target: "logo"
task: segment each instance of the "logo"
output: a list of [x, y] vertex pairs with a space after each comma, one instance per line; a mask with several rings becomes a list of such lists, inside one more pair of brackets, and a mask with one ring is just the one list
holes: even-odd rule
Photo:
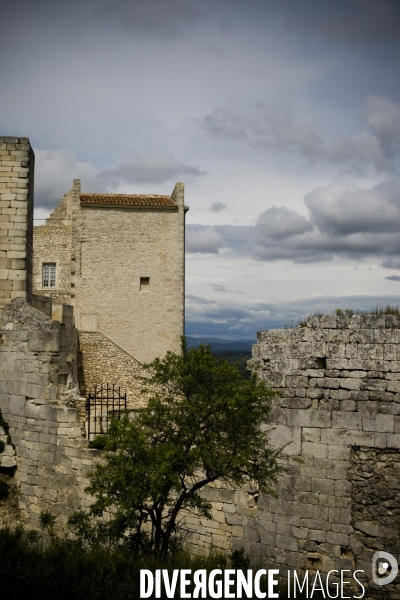
[[396, 559], [389, 553], [382, 551], [380, 551], [375, 553], [372, 559], [372, 575], [374, 583], [381, 586], [386, 585], [392, 582], [396, 577], [398, 573], [398, 564]]

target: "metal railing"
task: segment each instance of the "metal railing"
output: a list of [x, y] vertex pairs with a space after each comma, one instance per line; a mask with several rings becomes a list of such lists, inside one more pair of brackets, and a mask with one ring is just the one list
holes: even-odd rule
[[127, 410], [127, 394], [122, 392], [119, 386], [107, 384], [96, 385], [88, 394], [86, 402], [86, 419], [87, 437], [89, 442], [97, 436], [105, 434], [108, 429], [110, 418], [112, 416], [120, 419], [122, 414]]

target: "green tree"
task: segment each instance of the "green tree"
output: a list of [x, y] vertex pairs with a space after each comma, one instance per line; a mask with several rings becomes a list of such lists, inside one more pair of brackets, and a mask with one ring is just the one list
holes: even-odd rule
[[149, 376], [142, 391], [148, 398], [147, 407], [139, 411], [135, 417], [125, 415], [121, 420], [113, 419], [105, 438], [104, 463], [98, 465], [90, 475], [90, 484], [87, 491], [96, 498], [90, 513], [100, 516], [107, 512], [112, 516], [105, 521], [109, 534], [129, 541], [135, 551], [149, 551], [163, 555], [167, 554], [176, 534], [185, 521], [181, 511], [190, 511], [209, 518], [211, 505], [200, 494], [203, 487], [217, 480], [224, 480], [236, 485], [250, 484], [254, 490], [273, 495], [273, 485], [283, 468], [278, 461], [281, 451], [268, 448], [268, 433], [264, 427], [270, 411], [270, 399], [273, 394], [255, 375], [247, 380], [236, 366], [215, 358], [208, 347], [201, 346], [197, 349], [188, 349], [184, 340], [180, 354], [168, 352], [166, 356], [146, 366]]

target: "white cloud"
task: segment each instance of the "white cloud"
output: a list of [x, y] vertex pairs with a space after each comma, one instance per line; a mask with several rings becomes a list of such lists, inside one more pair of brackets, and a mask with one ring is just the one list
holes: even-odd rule
[[221, 235], [211, 227], [207, 226], [188, 226], [186, 233], [186, 251], [190, 253], [217, 254], [224, 245], [223, 239]]
[[306, 218], [300, 215], [296, 211], [283, 207], [279, 207], [273, 206], [265, 211], [258, 217], [256, 226], [258, 235], [261, 239], [264, 236], [273, 240], [281, 240], [290, 236], [303, 234], [312, 230], [313, 226]]
[[356, 233], [389, 233], [398, 232], [400, 228], [400, 180], [391, 181], [383, 182], [369, 189], [364, 189], [355, 184], [334, 183], [324, 188], [318, 188], [305, 195], [304, 201], [309, 211], [311, 222], [317, 226], [322, 233], [341, 235]]

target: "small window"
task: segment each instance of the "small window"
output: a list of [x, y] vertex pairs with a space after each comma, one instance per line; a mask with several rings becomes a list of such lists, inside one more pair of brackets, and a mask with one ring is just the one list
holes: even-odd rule
[[43, 263], [43, 287], [46, 288], [55, 288], [56, 282], [56, 264], [52, 263]]
[[150, 277], [140, 277], [140, 290], [145, 290], [149, 289], [150, 281]]

